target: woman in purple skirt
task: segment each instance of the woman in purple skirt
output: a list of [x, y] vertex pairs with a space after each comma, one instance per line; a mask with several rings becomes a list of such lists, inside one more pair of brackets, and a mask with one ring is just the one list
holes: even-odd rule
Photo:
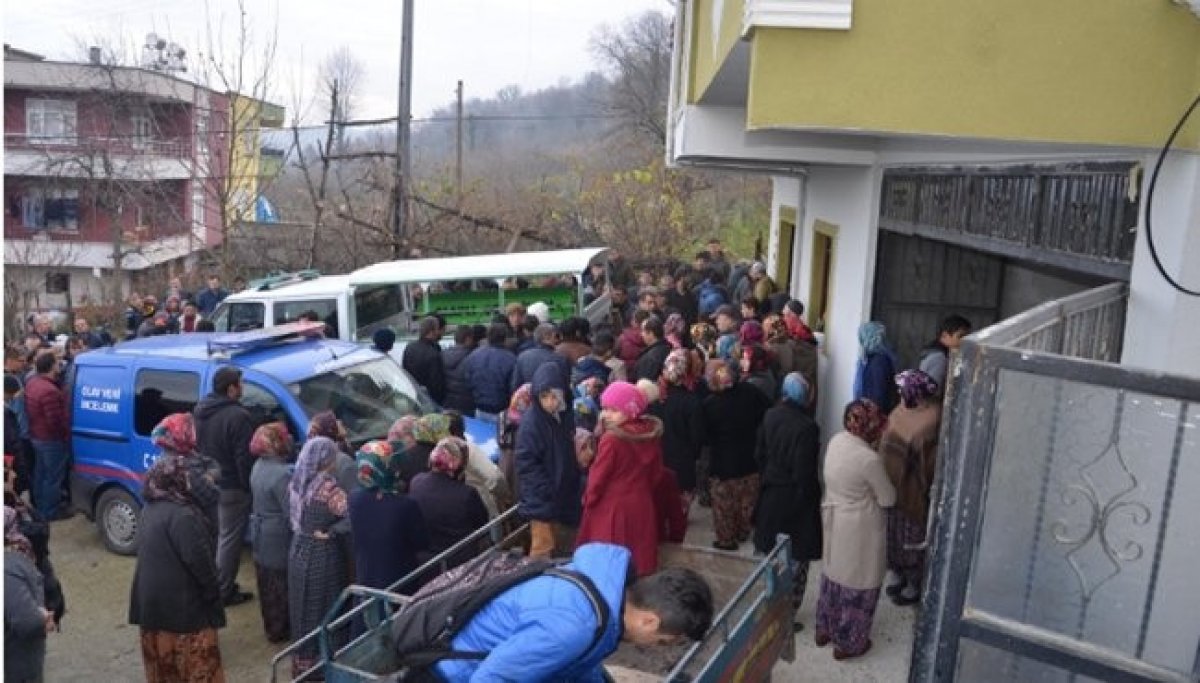
[[862, 655], [871, 648], [870, 632], [875, 609], [886, 570], [885, 509], [895, 504], [896, 494], [875, 447], [887, 423], [887, 418], [874, 403], [867, 399], [859, 399], [848, 405], [844, 415], [845, 430], [832, 438], [827, 448], [824, 469], [825, 491], [822, 503], [823, 538], [823, 571], [816, 617], [815, 642], [820, 647], [833, 642], [835, 659], [841, 660]]

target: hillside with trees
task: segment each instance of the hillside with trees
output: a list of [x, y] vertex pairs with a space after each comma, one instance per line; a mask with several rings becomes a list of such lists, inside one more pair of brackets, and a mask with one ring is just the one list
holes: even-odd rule
[[[456, 136], [459, 129], [454, 102], [413, 123], [412, 219], [402, 252], [412, 255], [449, 255], [601, 244], [620, 247], [631, 259], [656, 262], [689, 257], [709, 236], [719, 233], [737, 257], [754, 257], [756, 239], [765, 245], [769, 208], [769, 181], [764, 177], [665, 168], [663, 150], [672, 30], [667, 15], [648, 11], [615, 28], [599, 28], [592, 40], [596, 71], [531, 93], [510, 85], [490, 97], [466, 99], [462, 124], [462, 185], [457, 185]], [[318, 135], [296, 128], [288, 164], [267, 192], [294, 234], [291, 253], [278, 266], [315, 266], [326, 272], [342, 272], [393, 256], [391, 217], [395, 139], [390, 125], [331, 127]], [[332, 103], [333, 81], [338, 80], [340, 101], [355, 95], [340, 85], [349, 81], [344, 57], [340, 77], [328, 73], [321, 85], [328, 99], [314, 106], [347, 117], [345, 109]], [[245, 263], [247, 274], [262, 268]]]

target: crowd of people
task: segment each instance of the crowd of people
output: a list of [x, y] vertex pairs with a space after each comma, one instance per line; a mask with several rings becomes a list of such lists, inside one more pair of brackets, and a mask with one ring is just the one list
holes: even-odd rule
[[[924, 541], [948, 356], [971, 326], [959, 316], [948, 317], [914, 369], [901, 371], [880, 323], [866, 322], [859, 331], [860, 363], [842, 425], [817, 425], [819, 335], [804, 322], [804, 304], [777, 290], [761, 263], [731, 264], [715, 239], [690, 265], [660, 276], [633, 272], [620, 256], [581, 275], [589, 295], [612, 294], [611, 319], [596, 327], [580, 316], [552, 321], [545, 307], [511, 304], [487, 326], [458, 326], [451, 348], [442, 348], [443, 323], [433, 316], [420, 322], [419, 339], [404, 346], [403, 366], [446, 410], [398, 419], [384, 439], [353, 446], [333, 412], [313, 416], [302, 441], [281, 421], [256, 425], [241, 403], [241, 371], [224, 366], [194, 412], [169, 415], [152, 433], [161, 454], [145, 476], [143, 518], [128, 620], [140, 627], [147, 681], [222, 680], [216, 630], [225, 624], [225, 610], [255, 598], [236, 581], [243, 540], [249, 528], [264, 632], [271, 642], [295, 641], [317, 627], [346, 585], [388, 588], [429, 558], [452, 548], [514, 504], [530, 526], [528, 556], [570, 558], [598, 584], [645, 587], [632, 604], [626, 591], [625, 635], [651, 644], [701, 634], [712, 615], [712, 596], [702, 579], [688, 572], [661, 578], [659, 544], [682, 541], [697, 507], [711, 508], [716, 550], [733, 552], [750, 542], [755, 553], [771, 552], [779, 534], [789, 535], [797, 578], [794, 607], [801, 606], [810, 561], [823, 561], [814, 638], [840, 661], [868, 651], [872, 618], [888, 569], [897, 579], [885, 592], [899, 606], [918, 601], [924, 572]], [[23, 511], [52, 520], [57, 514], [52, 475], [65, 432], [49, 433], [45, 416], [29, 419], [48, 400], [21, 386], [33, 455], [34, 507]], [[17, 581], [33, 600], [8, 605], [37, 605], [46, 630], [51, 629], [49, 581], [40, 595], [6, 511], [6, 595]], [[464, 436], [464, 414], [496, 424], [501, 453], [498, 466]], [[550, 657], [549, 673], [573, 670], [584, 653], [567, 649]], [[303, 673], [318, 662], [314, 641], [295, 654], [294, 672]], [[507, 651], [490, 627], [460, 637]], [[223, 291], [212, 280], [191, 307], [198, 313]], [[468, 674], [487, 661], [449, 664], [442, 673]], [[548, 600], [546, 592], [529, 590], [508, 600]], [[396, 337], [377, 334], [375, 346], [387, 351]], [[836, 431], [822, 455], [821, 429]], [[465, 562], [476, 552], [469, 547], [449, 562]]]

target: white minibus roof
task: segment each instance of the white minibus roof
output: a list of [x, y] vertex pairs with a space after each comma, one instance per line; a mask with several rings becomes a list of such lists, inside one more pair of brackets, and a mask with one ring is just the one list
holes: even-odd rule
[[553, 251], [506, 253], [459, 257], [390, 261], [371, 265], [350, 274], [350, 285], [355, 286], [379, 284], [402, 284], [439, 282], [461, 280], [493, 280], [512, 277], [531, 277], [557, 275], [568, 273], [579, 276], [593, 259], [606, 253], [608, 248], [583, 248]]

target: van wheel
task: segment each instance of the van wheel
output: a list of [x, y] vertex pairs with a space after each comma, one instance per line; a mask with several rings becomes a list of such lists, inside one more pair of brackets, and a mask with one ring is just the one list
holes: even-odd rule
[[115, 487], [107, 490], [102, 494], [97, 504], [95, 517], [97, 525], [104, 543], [111, 552], [122, 555], [135, 555], [137, 548], [137, 536], [140, 519], [140, 507], [134, 498], [122, 488]]

